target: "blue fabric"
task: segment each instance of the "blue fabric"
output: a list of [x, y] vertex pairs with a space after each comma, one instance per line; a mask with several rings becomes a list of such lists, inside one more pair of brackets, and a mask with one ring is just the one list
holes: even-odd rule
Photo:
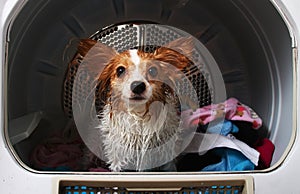
[[222, 135], [226, 136], [231, 133], [235, 133], [239, 132], [239, 128], [230, 121], [226, 120], [223, 121], [225, 122], [218, 123], [214, 125], [208, 125], [208, 127], [207, 132], [209, 133], [213, 133]]
[[216, 148], [211, 151], [216, 155], [221, 157], [221, 161], [218, 163], [207, 166], [206, 167], [201, 170], [203, 171], [237, 171], [254, 170], [255, 166], [253, 163], [240, 152], [236, 150], [228, 148]]
[[47, 171], [72, 171], [69, 167], [65, 166], [60, 166], [56, 167], [48, 167], [42, 168], [42, 170]]

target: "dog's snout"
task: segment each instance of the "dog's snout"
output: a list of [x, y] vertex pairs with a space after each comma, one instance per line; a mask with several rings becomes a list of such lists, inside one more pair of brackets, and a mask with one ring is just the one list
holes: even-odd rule
[[144, 82], [139, 81], [136, 81], [132, 82], [132, 83], [130, 87], [132, 92], [136, 94], [141, 94], [146, 90], [146, 86]]

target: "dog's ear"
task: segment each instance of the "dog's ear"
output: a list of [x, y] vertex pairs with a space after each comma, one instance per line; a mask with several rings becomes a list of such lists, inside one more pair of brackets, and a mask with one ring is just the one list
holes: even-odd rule
[[110, 65], [106, 66], [105, 67], [98, 76], [97, 82], [98, 84], [96, 88], [96, 101], [98, 101], [99, 102], [101, 107], [102, 107], [106, 104], [108, 99], [111, 94], [111, 78], [113, 70], [112, 66]]
[[115, 49], [97, 41], [92, 40], [88, 39], [83, 39], [79, 46], [78, 51], [84, 55], [82, 64], [84, 69], [87, 70], [88, 74], [93, 77], [93, 83], [95, 83], [96, 91], [95, 95], [96, 99], [96, 104], [98, 103], [99, 107], [96, 107], [96, 109], [100, 108], [104, 106], [110, 94], [110, 83], [112, 70], [112, 66], [108, 65], [111, 61], [119, 53]]
[[194, 38], [191, 36], [187, 37], [183, 37], [173, 40], [162, 47], [167, 48], [176, 51], [191, 60], [192, 56], [192, 52], [194, 48]]
[[81, 39], [78, 45], [77, 51], [83, 58], [87, 53], [97, 42], [96, 40], [88, 39]]
[[154, 53], [154, 59], [160, 61], [173, 65], [176, 69], [181, 71], [188, 67], [193, 63], [191, 59], [194, 46], [192, 37], [184, 37], [175, 40], [163, 46], [158, 48]]
[[[69, 64], [66, 72], [64, 84], [64, 98], [66, 99], [70, 98], [70, 94], [74, 90], [81, 94], [80, 95], [79, 97], [73, 96], [71, 98], [77, 100], [82, 98], [80, 96], [83, 96], [85, 98], [91, 95], [91, 91], [95, 89], [97, 94], [100, 93], [102, 98], [101, 101], [105, 101], [107, 92], [109, 87], [106, 86], [109, 84], [109, 77], [106, 78], [102, 77], [100, 78], [101, 75], [107, 75], [107, 73], [102, 74], [102, 70], [103, 71], [107, 72], [106, 67], [110, 61], [117, 53], [114, 49], [99, 42], [95, 40], [89, 39], [82, 39], [79, 43], [77, 48], [77, 52], [72, 60]], [[72, 116], [72, 109], [68, 108], [69, 102], [64, 102], [64, 108], [66, 113], [70, 116]], [[75, 84], [75, 79], [76, 81], [76, 87]], [[99, 102], [99, 99], [96, 101]], [[101, 78], [103, 81], [101, 82]]]
[[98, 78], [106, 66], [110, 61], [110, 60], [118, 54], [116, 50], [115, 49], [97, 41], [89, 39], [84, 39], [82, 40], [81, 40], [78, 47], [78, 51], [83, 57], [82, 65], [92, 74], [97, 73]]

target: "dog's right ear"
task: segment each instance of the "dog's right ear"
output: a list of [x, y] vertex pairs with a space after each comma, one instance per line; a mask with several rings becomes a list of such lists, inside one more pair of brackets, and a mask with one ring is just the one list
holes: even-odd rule
[[98, 78], [102, 72], [107, 64], [111, 61], [110, 60], [118, 54], [116, 50], [115, 49], [104, 44], [100, 42], [90, 39], [82, 39], [79, 44], [78, 49], [78, 53], [82, 55], [83, 57], [82, 64], [86, 70], [87, 70], [91, 73], [96, 73], [98, 74]]
[[78, 45], [77, 51], [83, 58], [91, 48], [96, 44], [97, 44], [97, 41], [96, 40], [88, 39], [81, 39]]
[[96, 88], [96, 99], [100, 104], [104, 105], [110, 92], [110, 84], [111, 72], [109, 64], [110, 62], [118, 53], [115, 49], [104, 44], [100, 42], [90, 39], [84, 39], [80, 41], [78, 48], [78, 52], [83, 56], [83, 59], [81, 65], [82, 70], [88, 73], [92, 82]]

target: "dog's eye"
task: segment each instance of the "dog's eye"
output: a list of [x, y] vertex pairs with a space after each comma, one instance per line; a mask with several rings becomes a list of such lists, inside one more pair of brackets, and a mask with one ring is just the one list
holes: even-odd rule
[[116, 73], [117, 73], [117, 77], [119, 77], [124, 74], [126, 69], [124, 68], [126, 67], [121, 66], [117, 68]]
[[157, 68], [156, 67], [152, 67], [150, 68], [149, 68], [148, 72], [150, 76], [155, 77], [157, 76], [158, 72]]

